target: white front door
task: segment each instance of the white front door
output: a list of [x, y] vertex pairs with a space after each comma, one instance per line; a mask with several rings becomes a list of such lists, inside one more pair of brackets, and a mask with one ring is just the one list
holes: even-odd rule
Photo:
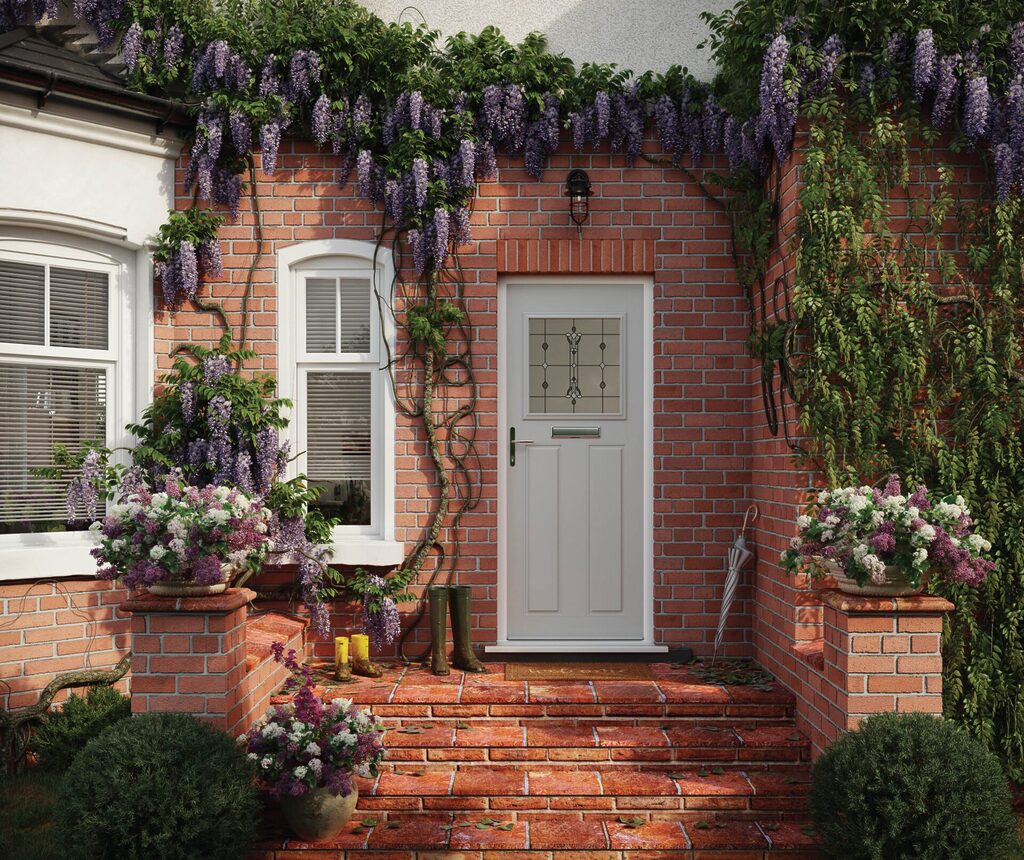
[[549, 282], [507, 283], [505, 301], [505, 433], [506, 553], [505, 597], [508, 640], [642, 640], [645, 635], [645, 365], [644, 284], [638, 283]]

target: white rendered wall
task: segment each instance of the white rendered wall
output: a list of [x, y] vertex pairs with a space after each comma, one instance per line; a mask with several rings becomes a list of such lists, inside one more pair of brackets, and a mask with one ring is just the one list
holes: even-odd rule
[[46, 109], [39, 111], [29, 102], [22, 102], [8, 95], [0, 107], [0, 208], [8, 224], [16, 211], [37, 219], [40, 227], [49, 212], [66, 219], [65, 229], [75, 230], [74, 221], [96, 222], [96, 233], [139, 249], [166, 220], [168, 210], [173, 208], [174, 160], [181, 146], [177, 141], [155, 137], [152, 126], [130, 124], [123, 128], [109, 125], [116, 120], [90, 121], [88, 113], [60, 113]]
[[698, 18], [701, 11], [719, 12], [733, 5], [732, 0], [360, 0], [364, 6], [387, 20], [423, 22], [447, 35], [462, 31], [476, 33], [488, 25], [497, 25], [510, 40], [518, 41], [531, 31], [541, 31], [548, 36], [550, 50], [569, 56], [577, 62], [615, 63], [638, 72], [649, 70], [663, 71], [673, 64], [685, 65], [697, 78], [710, 79], [713, 69], [707, 50], [697, 51], [696, 47], [707, 35], [706, 25]]

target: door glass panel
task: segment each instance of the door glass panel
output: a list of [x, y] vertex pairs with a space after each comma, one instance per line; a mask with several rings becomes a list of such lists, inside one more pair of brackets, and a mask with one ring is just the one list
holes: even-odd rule
[[621, 415], [621, 334], [619, 317], [531, 317], [529, 321], [529, 413], [536, 414]]

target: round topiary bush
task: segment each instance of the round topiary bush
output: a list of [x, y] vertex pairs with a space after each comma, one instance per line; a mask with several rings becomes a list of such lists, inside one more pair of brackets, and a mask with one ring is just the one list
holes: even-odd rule
[[65, 770], [87, 743], [109, 726], [130, 716], [130, 699], [110, 686], [94, 686], [84, 695], [71, 694], [63, 706], [48, 713], [32, 737], [30, 748], [39, 756], [40, 764], [48, 769]]
[[858, 731], [843, 736], [829, 747], [814, 767], [810, 805], [822, 852], [826, 857], [855, 860], [1003, 860], [1017, 844], [1007, 780], [997, 759], [978, 741], [952, 723], [923, 714], [883, 714], [866, 719]]
[[94, 860], [162, 860], [166, 858], [242, 858], [253, 841], [257, 819], [258, 797], [250, 764], [231, 738], [186, 714], [146, 714], [127, 719], [105, 730], [76, 757], [61, 785], [56, 806], [56, 829], [67, 857]]

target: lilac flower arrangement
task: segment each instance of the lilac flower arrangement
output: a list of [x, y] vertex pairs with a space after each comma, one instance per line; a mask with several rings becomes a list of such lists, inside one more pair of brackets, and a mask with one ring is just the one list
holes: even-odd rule
[[298, 684], [292, 703], [276, 706], [263, 721], [238, 738], [255, 770], [260, 781], [269, 786], [273, 796], [298, 796], [325, 786], [333, 796], [348, 796], [354, 788], [353, 776], [375, 777], [385, 752], [382, 742], [384, 727], [376, 718], [347, 699], [339, 698], [326, 703], [314, 693], [314, 682], [309, 668], [298, 666], [293, 649], [285, 655], [283, 645], [276, 641], [272, 646], [274, 658], [302, 677], [300, 685], [293, 674], [285, 688], [294, 690]]
[[126, 587], [141, 587], [163, 582], [179, 582], [212, 585], [228, 581], [235, 575], [257, 570], [272, 547], [268, 534], [272, 515], [270, 511], [235, 488], [211, 485], [201, 488], [182, 483], [176, 474], [165, 477], [163, 490], [156, 493], [145, 487], [126, 487], [118, 502], [109, 506], [103, 519], [90, 528], [100, 542], [91, 552], [99, 566], [97, 577], [103, 579], [119, 579]]
[[929, 573], [948, 581], [979, 586], [996, 566], [984, 555], [991, 550], [991, 543], [975, 531], [971, 514], [962, 496], [940, 496], [921, 485], [909, 496], [904, 496], [899, 476], [891, 475], [882, 490], [866, 486], [822, 490], [797, 520], [798, 534], [782, 556], [783, 567], [792, 572], [805, 565], [812, 575], [825, 576], [837, 567], [863, 587], [869, 583], [880, 584], [887, 582], [887, 567], [896, 568], [912, 586], [919, 587]]

